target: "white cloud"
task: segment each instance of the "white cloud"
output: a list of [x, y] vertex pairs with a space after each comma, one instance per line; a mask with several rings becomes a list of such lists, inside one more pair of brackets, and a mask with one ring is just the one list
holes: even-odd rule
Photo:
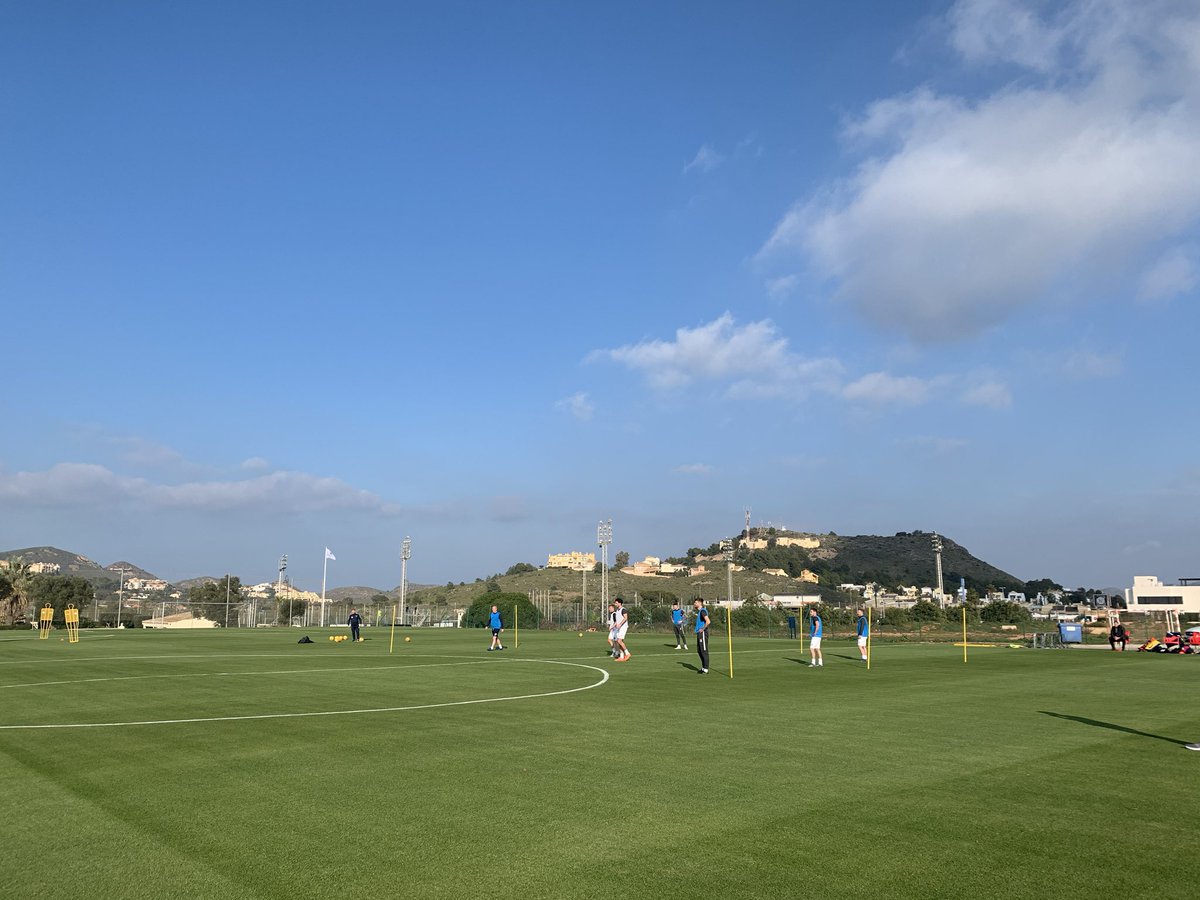
[[1087, 349], [1080, 349], [1065, 354], [1060, 361], [1061, 372], [1069, 378], [1076, 380], [1089, 380], [1114, 376], [1121, 373], [1123, 369], [1123, 355], [1120, 351], [1103, 352]]
[[491, 520], [501, 522], [514, 522], [527, 520], [532, 516], [524, 497], [509, 495], [489, 498], [487, 504], [488, 516]]
[[674, 470], [677, 473], [684, 474], [705, 476], [710, 474], [714, 471], [711, 465], [700, 463], [678, 465]]
[[1139, 282], [1136, 297], [1141, 302], [1164, 301], [1191, 291], [1200, 283], [1200, 277], [1194, 248], [1176, 247], [1169, 250], [1157, 259], [1143, 274]]
[[261, 457], [252, 457], [245, 460], [241, 463], [241, 468], [245, 470], [254, 471], [262, 471], [270, 468], [269, 461]]
[[966, 439], [924, 435], [906, 438], [902, 443], [936, 455], [946, 455], [965, 448], [969, 443]]
[[1162, 546], [1161, 542], [1157, 540], [1151, 539], [1135, 544], [1129, 545], [1124, 547], [1122, 552], [1126, 554], [1135, 555], [1142, 555], [1156, 551], [1161, 550]]
[[895, 376], [885, 372], [876, 372], [865, 375], [845, 386], [841, 392], [845, 399], [856, 402], [878, 405], [903, 405], [910, 406], [921, 405], [929, 400], [935, 381], [923, 379], [913, 376]]
[[588, 421], [593, 417], [594, 407], [586, 392], [577, 392], [567, 397], [556, 401], [554, 405], [556, 409], [568, 412], [576, 419], [582, 421]]
[[683, 167], [681, 174], [685, 175], [694, 172], [702, 174], [707, 173], [718, 167], [725, 159], [707, 143], [699, 148], [692, 160]]
[[[921, 341], [963, 338], [1007, 318], [1022, 306], [1051, 299], [1068, 284], [1083, 297], [1090, 281], [1125, 280], [1158, 243], [1183, 233], [1200, 219], [1200, 181], [1193, 172], [1200, 155], [1200, 8], [1185, 0], [1082, 0], [1059, 6], [1008, 0], [960, 0], [949, 13], [950, 43], [965, 62], [990, 74], [1018, 69], [1012, 81], [981, 99], [947, 96], [925, 88], [879, 101], [847, 128], [847, 138], [876, 149], [845, 182], [827, 187], [787, 212], [759, 254], [760, 261], [775, 261], [797, 251], [868, 319]], [[1163, 284], [1187, 282], [1177, 263], [1161, 277]]]
[[242, 511], [275, 514], [290, 514], [334, 510], [356, 510], [394, 515], [399, 509], [367, 491], [356, 489], [338, 479], [298, 472], [280, 471], [246, 479], [195, 481], [176, 484], [157, 483], [144, 478], [117, 474], [101, 465], [81, 463], [61, 463], [41, 472], [0, 473], [0, 500], [15, 507], [94, 508], [129, 503], [156, 510], [177, 510], [211, 513]]
[[652, 386], [661, 389], [680, 388], [698, 381], [729, 381], [729, 392], [742, 396], [777, 396], [792, 392], [802, 392], [815, 387], [829, 389], [842, 368], [836, 361], [825, 358], [805, 358], [791, 352], [787, 340], [768, 319], [739, 326], [728, 312], [711, 322], [692, 328], [683, 327], [676, 330], [674, 340], [647, 340], [613, 349], [593, 351], [588, 360], [609, 359], [644, 375]]
[[800, 281], [799, 276], [793, 274], [772, 278], [767, 280], [766, 287], [768, 295], [772, 300], [783, 300], [792, 294], [796, 289]]
[[1012, 404], [1012, 397], [1010, 389], [1004, 382], [996, 380], [989, 380], [969, 386], [964, 390], [961, 399], [964, 404], [976, 406], [983, 406], [998, 409], [1009, 408]]

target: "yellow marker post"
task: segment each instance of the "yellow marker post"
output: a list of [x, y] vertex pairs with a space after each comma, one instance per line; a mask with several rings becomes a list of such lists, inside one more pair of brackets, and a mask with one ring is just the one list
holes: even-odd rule
[[734, 676], [734, 667], [732, 645], [731, 622], [731, 612], [729, 607], [726, 608], [727, 616], [727, 636], [729, 660], [729, 670], [731, 680]]
[[966, 610], [965, 605], [962, 609], [963, 637], [963, 660], [965, 664], [967, 661], [967, 627]]
[[68, 638], [68, 643], [79, 643], [79, 611], [73, 604], [69, 604], [64, 611], [64, 617]]
[[395, 628], [395, 620], [398, 609], [396, 604], [394, 604], [393, 611], [393, 615], [390, 632], [389, 649], [389, 655], [393, 652]]
[[871, 652], [873, 631], [872, 622], [872, 611], [869, 606], [867, 610], [868, 626], [868, 632], [866, 645], [867, 667], [868, 672], [871, 666]]
[[39, 630], [39, 639], [42, 640], [48, 639], [52, 626], [54, 609], [49, 604], [40, 609], [38, 626]]
[[514, 649], [519, 649], [519, 610], [516, 604], [514, 604]]

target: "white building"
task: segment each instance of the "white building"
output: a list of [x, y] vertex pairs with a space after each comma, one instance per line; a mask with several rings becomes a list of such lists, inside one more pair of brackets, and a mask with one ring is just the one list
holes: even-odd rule
[[1142, 613], [1165, 610], [1182, 613], [1200, 613], [1200, 578], [1181, 579], [1179, 585], [1165, 585], [1155, 576], [1135, 576], [1132, 588], [1125, 589], [1126, 605], [1129, 611]]

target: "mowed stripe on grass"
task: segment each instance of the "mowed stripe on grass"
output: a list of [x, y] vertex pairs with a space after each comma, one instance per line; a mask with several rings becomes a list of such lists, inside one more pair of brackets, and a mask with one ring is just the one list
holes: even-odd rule
[[[1163, 852], [1197, 830], [1195, 805], [1144, 803], [1194, 781], [1200, 765], [1179, 743], [1200, 737], [1200, 718], [1191, 711], [1199, 670], [1190, 659], [972, 648], [967, 665], [953, 647], [879, 644], [869, 674], [850, 645], [828, 644], [824, 669], [810, 670], [797, 642], [737, 640], [736, 678], [694, 673], [695, 653], [671, 650], [661, 636], [635, 635], [629, 664], [605, 661], [597, 637], [523, 632], [520, 648], [489, 655], [481, 632], [413, 632], [414, 641], [388, 656], [386, 639], [333, 646], [315, 629], [316, 645], [295, 646], [295, 631], [176, 635], [132, 632], [91, 644], [6, 643], [0, 665], [0, 720], [121, 721], [163, 704], [220, 717], [234, 708], [360, 707], [356, 695], [468, 699], [578, 687], [595, 674], [547, 664], [514, 665], [537, 658], [576, 661], [611, 672], [611, 681], [595, 689], [510, 703], [434, 708], [365, 716], [178, 724], [162, 728], [0, 732], [0, 775], [8, 786], [0, 837], [9, 846], [29, 846], [29, 835], [60, 835], [77, 863], [51, 871], [32, 854], [12, 856], [1, 875], [3, 896], [375, 897], [392, 892], [406, 896], [587, 897], [636, 892], [653, 896], [1077, 896], [1086, 883], [1133, 892], [1156, 875]], [[724, 668], [725, 646], [714, 639], [713, 663]], [[57, 679], [69, 685], [17, 687]]]

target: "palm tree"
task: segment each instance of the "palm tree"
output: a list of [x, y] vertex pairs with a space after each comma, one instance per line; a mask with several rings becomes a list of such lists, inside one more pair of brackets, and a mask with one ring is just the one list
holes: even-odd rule
[[32, 574], [29, 570], [29, 566], [19, 557], [8, 560], [5, 569], [0, 572], [0, 614], [8, 626], [13, 626], [18, 617], [27, 613], [30, 601], [30, 585]]

